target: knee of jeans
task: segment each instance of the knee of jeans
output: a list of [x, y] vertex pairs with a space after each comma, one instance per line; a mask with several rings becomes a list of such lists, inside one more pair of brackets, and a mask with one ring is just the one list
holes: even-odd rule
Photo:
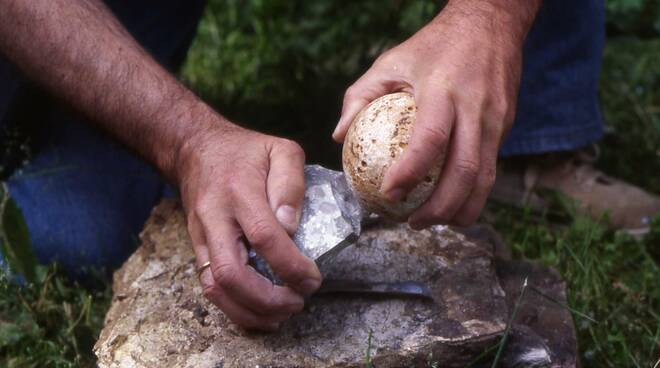
[[140, 183], [139, 190], [135, 188], [135, 184], [115, 183], [111, 185], [77, 186], [72, 182], [60, 179], [52, 181], [36, 180], [17, 180], [8, 182], [9, 191], [22, 212], [29, 230], [32, 246], [39, 262], [44, 263], [57, 262], [66, 272], [75, 277], [83, 276], [90, 269], [112, 270], [120, 266], [130, 255], [138, 245], [138, 235], [152, 208], [159, 201], [162, 185], [156, 180], [146, 180]]

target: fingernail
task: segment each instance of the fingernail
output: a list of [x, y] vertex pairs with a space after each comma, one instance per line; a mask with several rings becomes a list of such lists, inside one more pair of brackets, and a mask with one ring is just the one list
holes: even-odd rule
[[300, 290], [305, 294], [309, 295], [313, 293], [320, 287], [321, 281], [317, 279], [308, 278], [308, 279], [303, 280], [299, 285]]
[[294, 231], [297, 227], [297, 221], [296, 216], [297, 218], [296, 210], [292, 206], [286, 205], [281, 205], [277, 210], [275, 214], [278, 220], [282, 226], [289, 230]]
[[384, 193], [387, 198], [392, 201], [402, 201], [405, 196], [405, 192], [403, 189], [399, 188], [393, 188]]

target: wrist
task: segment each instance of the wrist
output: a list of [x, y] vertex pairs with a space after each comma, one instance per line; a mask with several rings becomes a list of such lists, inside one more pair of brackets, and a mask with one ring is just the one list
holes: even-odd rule
[[169, 153], [169, 157], [163, 158], [166, 160], [162, 169], [165, 175], [176, 183], [180, 183], [185, 177], [191, 166], [195, 166], [196, 157], [210, 144], [217, 145], [228, 141], [233, 133], [241, 129], [240, 127], [232, 123], [216, 112], [210, 107], [204, 103], [198, 100], [198, 103], [186, 112], [187, 118], [180, 122], [180, 126], [172, 145], [166, 149]]
[[487, 32], [490, 36], [504, 39], [513, 46], [521, 48], [528, 32], [532, 25], [542, 2], [541, 0], [450, 0], [438, 17], [456, 18], [455, 22], [466, 23], [471, 28]]

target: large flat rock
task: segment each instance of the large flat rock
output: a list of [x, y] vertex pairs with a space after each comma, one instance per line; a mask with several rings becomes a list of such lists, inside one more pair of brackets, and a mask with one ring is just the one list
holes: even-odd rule
[[203, 297], [195, 272], [194, 260], [181, 209], [177, 203], [170, 201], [162, 204], [155, 209], [141, 236], [142, 244], [115, 275], [113, 303], [106, 317], [106, 323], [95, 349], [101, 367], [354, 367], [363, 366], [367, 349], [376, 367], [426, 366], [427, 360], [439, 361], [442, 366], [463, 366], [485, 349], [495, 344], [507, 321], [507, 307], [504, 293], [498, 282], [490, 249], [466, 240], [464, 236], [442, 227], [416, 232], [401, 225], [389, 228], [380, 227], [366, 230], [356, 245], [343, 251], [332, 266], [325, 270], [326, 277], [370, 281], [390, 281], [413, 280], [424, 282], [431, 288], [435, 300], [360, 297], [345, 295], [327, 295], [312, 298], [304, 312], [295, 316], [276, 333], [266, 334], [249, 333], [230, 323], [223, 314]]
[[[373, 227], [364, 231], [357, 244], [344, 250], [330, 266], [322, 270], [326, 279], [346, 279], [377, 282], [413, 280], [425, 283], [431, 290], [434, 301], [409, 298], [372, 297], [341, 294], [316, 296], [309, 301], [304, 311], [285, 323], [278, 332], [268, 334], [247, 332], [230, 323], [223, 314], [203, 297], [195, 272], [194, 260], [181, 209], [176, 201], [167, 201], [155, 208], [141, 236], [142, 244], [115, 275], [113, 301], [106, 318], [106, 324], [95, 347], [99, 367], [322, 367], [363, 367], [368, 351], [374, 367], [427, 367], [431, 361], [443, 367], [464, 367], [499, 341], [525, 278], [556, 300], [565, 303], [564, 284], [554, 271], [534, 264], [509, 261], [510, 253], [493, 231], [484, 231], [483, 227], [463, 235], [441, 226], [416, 233], [403, 225]], [[572, 320], [568, 311], [538, 295], [526, 297], [513, 328], [500, 366], [517, 366], [540, 362], [553, 367], [575, 367], [576, 345]], [[479, 364], [489, 364], [487, 355]]]

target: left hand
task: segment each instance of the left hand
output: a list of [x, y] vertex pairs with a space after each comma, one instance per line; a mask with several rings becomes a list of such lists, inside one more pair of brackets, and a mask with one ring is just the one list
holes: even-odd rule
[[408, 91], [414, 95], [418, 107], [416, 121], [408, 147], [386, 173], [381, 190], [391, 200], [400, 200], [422, 180], [437, 160], [444, 160], [442, 174], [434, 193], [408, 220], [413, 228], [422, 228], [438, 222], [466, 226], [475, 221], [485, 203], [495, 179], [497, 153], [503, 137], [513, 123], [521, 70], [521, 50], [524, 37], [506, 28], [515, 22], [499, 8], [466, 11], [451, 3], [429, 24], [403, 43], [381, 55], [367, 72], [346, 91], [341, 118], [333, 135], [336, 141], [341, 142], [356, 114], [374, 99], [395, 91]]

